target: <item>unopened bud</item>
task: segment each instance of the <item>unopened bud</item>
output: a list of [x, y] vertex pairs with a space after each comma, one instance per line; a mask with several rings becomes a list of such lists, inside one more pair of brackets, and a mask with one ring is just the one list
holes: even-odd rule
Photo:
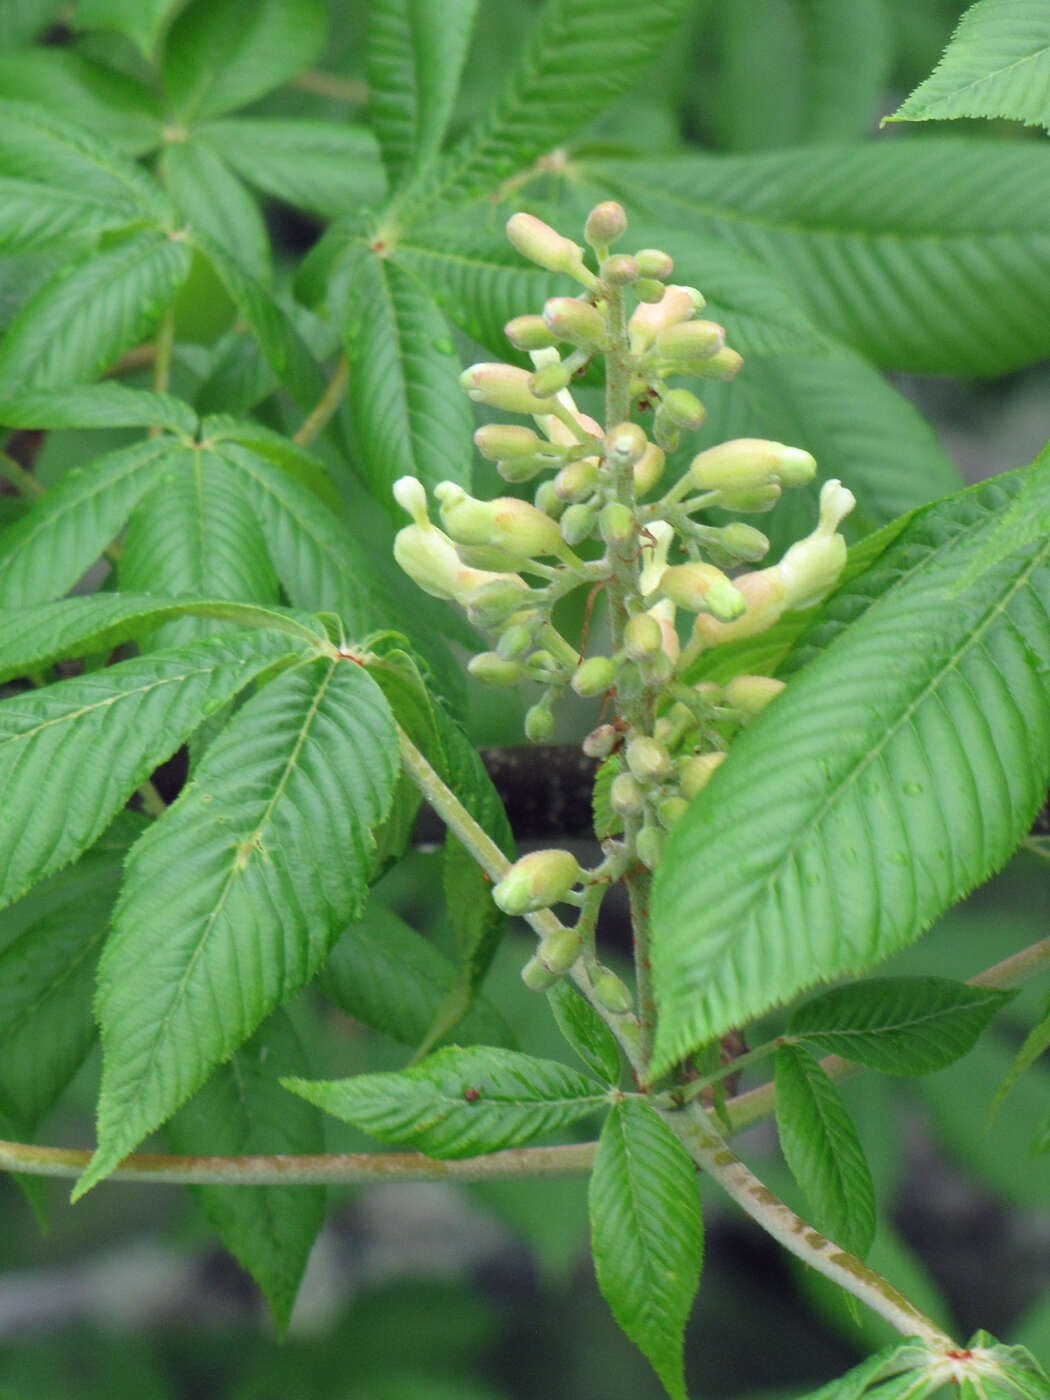
[[659, 584], [660, 591], [675, 604], [693, 612], [707, 612], [724, 622], [731, 621], [743, 614], [746, 604], [737, 586], [720, 570], [712, 565], [700, 563], [689, 563], [665, 569]]
[[478, 654], [472, 658], [467, 667], [470, 674], [483, 684], [495, 687], [504, 687], [518, 684], [526, 674], [524, 668], [519, 662], [506, 660], [493, 651]]
[[643, 683], [650, 688], [662, 688], [670, 679], [673, 673], [674, 665], [670, 656], [663, 649], [642, 663], [638, 663]]
[[519, 349], [526, 351], [549, 348], [556, 344], [556, 339], [539, 314], [528, 314], [514, 318], [504, 326], [504, 333], [512, 345]]
[[606, 436], [606, 456], [613, 465], [622, 467], [633, 466], [640, 461], [649, 445], [644, 431], [638, 424], [631, 422], [623, 422], [611, 429]]
[[666, 361], [685, 362], [707, 358], [722, 349], [725, 343], [725, 332], [723, 327], [715, 322], [703, 320], [692, 320], [667, 327], [658, 334], [655, 345], [655, 354]]
[[693, 688], [694, 692], [706, 704], [712, 707], [724, 705], [726, 699], [724, 687], [713, 681], [702, 681], [695, 684]]
[[727, 509], [731, 509], [743, 514], [756, 513], [767, 513], [775, 507], [782, 495], [780, 486], [775, 484], [746, 488], [742, 488], [729, 492], [722, 493], [722, 505]]
[[632, 285], [633, 294], [638, 301], [647, 304], [658, 304], [662, 298], [664, 290], [663, 283], [657, 280], [641, 276]]
[[581, 543], [591, 535], [597, 522], [598, 510], [593, 504], [577, 504], [568, 507], [562, 515], [560, 521], [561, 537], [568, 546], [573, 547]]
[[498, 423], [490, 423], [475, 430], [473, 440], [483, 458], [490, 461], [526, 458], [548, 450], [553, 459], [557, 454], [557, 450], [538, 436], [533, 429], [518, 425]]
[[634, 468], [634, 485], [636, 498], [640, 498], [649, 492], [661, 480], [666, 464], [666, 453], [655, 444], [649, 444], [645, 452]]
[[592, 459], [582, 459], [571, 463], [562, 469], [553, 480], [554, 490], [560, 499], [570, 503], [588, 500], [594, 493], [598, 485], [599, 471], [597, 463]]
[[816, 460], [807, 452], [773, 441], [745, 438], [721, 443], [697, 455], [690, 464], [690, 473], [696, 485], [705, 490], [719, 490], [727, 493], [770, 485], [795, 486], [806, 484], [814, 478], [816, 471]]
[[728, 555], [737, 560], [750, 563], [764, 558], [770, 547], [770, 541], [762, 532], [742, 522], [733, 522], [719, 530], [719, 543]]
[[540, 402], [544, 401], [559, 393], [571, 383], [573, 376], [572, 368], [563, 362], [545, 364], [530, 377], [528, 383], [531, 391]]
[[688, 390], [676, 388], [666, 393], [661, 404], [661, 410], [676, 427], [695, 430], [701, 427], [706, 418], [706, 409], [697, 397]]
[[594, 306], [578, 299], [562, 297], [548, 299], [543, 308], [543, 321], [556, 338], [587, 349], [600, 349], [606, 344], [607, 330], [604, 318]]
[[582, 264], [583, 252], [580, 247], [534, 216], [519, 212], [510, 217], [506, 226], [507, 236], [515, 248], [526, 258], [549, 271], [560, 273], [572, 273]]
[[563, 509], [564, 504], [557, 495], [552, 481], [547, 480], [539, 485], [534, 496], [535, 507], [548, 516], [555, 519], [559, 517]]
[[709, 357], [691, 362], [683, 371], [695, 376], [717, 381], [727, 381], [736, 377], [743, 365], [743, 357], [735, 350], [727, 346]]
[[397, 564], [422, 590], [435, 597], [445, 600], [458, 599], [469, 590], [495, 577], [492, 573], [470, 567], [461, 560], [452, 543], [443, 533], [430, 525], [422, 526], [412, 524], [399, 531], [395, 538], [393, 552]]
[[545, 937], [539, 943], [535, 957], [554, 977], [561, 977], [568, 973], [576, 962], [584, 949], [580, 936], [572, 929], [566, 928]]
[[559, 460], [546, 455], [531, 455], [517, 458], [511, 458], [496, 461], [496, 470], [503, 480], [517, 484], [532, 480], [542, 472], [557, 466]]
[[599, 272], [602, 279], [607, 285], [615, 287], [634, 284], [641, 274], [636, 259], [629, 255], [619, 254], [606, 258], [600, 265]]
[[647, 278], [653, 278], [664, 280], [673, 273], [673, 260], [667, 253], [657, 249], [644, 249], [639, 251], [634, 255], [639, 267], [641, 275]]
[[428, 519], [427, 496], [425, 488], [417, 478], [412, 476], [402, 476], [393, 483], [392, 493], [396, 501], [406, 512], [410, 514], [417, 525], [425, 526]]
[[589, 698], [603, 694], [615, 683], [616, 673], [616, 666], [610, 657], [593, 657], [584, 661], [573, 674], [570, 684], [575, 693], [583, 698]]
[[680, 429], [671, 420], [663, 409], [662, 403], [658, 408], [653, 420], [652, 435], [657, 445], [666, 452], [672, 452], [678, 447], [680, 439]]
[[622, 817], [631, 817], [640, 815], [644, 808], [644, 796], [643, 791], [635, 777], [628, 773], [620, 773], [612, 781], [609, 788], [609, 802], [612, 809]]
[[529, 659], [529, 672], [532, 679], [550, 682], [563, 682], [569, 677], [563, 664], [556, 659], [550, 651], [543, 649], [539, 649], [533, 653]]
[[627, 219], [625, 211], [619, 203], [612, 201], [605, 201], [595, 206], [590, 212], [585, 223], [584, 238], [592, 248], [603, 248], [620, 238], [627, 229]]
[[547, 849], [532, 852], [516, 861], [504, 877], [493, 889], [494, 902], [507, 914], [520, 915], [548, 907], [560, 901], [578, 881], [581, 873], [577, 860], [568, 850]]
[[657, 809], [658, 819], [665, 830], [670, 831], [688, 808], [688, 801], [678, 796], [670, 796], [659, 803]]
[[784, 682], [771, 677], [756, 675], [745, 675], [734, 678], [726, 688], [727, 702], [749, 720], [762, 711], [785, 687]]
[[527, 710], [524, 720], [524, 733], [531, 743], [548, 743], [554, 732], [554, 718], [551, 710], [549, 697], [545, 696]]
[[520, 610], [530, 591], [522, 579], [514, 575], [505, 575], [482, 583], [469, 591], [462, 599], [469, 621], [475, 625], [487, 630], [498, 628], [506, 622], [516, 611]]
[[641, 783], [656, 783], [665, 781], [670, 774], [672, 767], [670, 756], [665, 745], [648, 736], [638, 735], [629, 740], [625, 751], [627, 764], [631, 772]]
[[505, 411], [527, 414], [546, 414], [550, 407], [534, 394], [530, 386], [531, 376], [527, 370], [501, 363], [478, 363], [463, 371], [459, 381], [471, 400]]
[[733, 584], [745, 598], [746, 610], [732, 621], [721, 621], [710, 615], [702, 613], [697, 616], [693, 629], [694, 637], [712, 645], [760, 634], [773, 625], [787, 608], [787, 591], [778, 565], [767, 569], [737, 576]]
[[601, 510], [598, 519], [599, 534], [606, 544], [620, 544], [633, 539], [636, 532], [636, 525], [633, 512], [628, 506], [620, 502], [615, 501], [607, 503]]
[[556, 522], [532, 505], [513, 497], [499, 497], [487, 502], [471, 497], [456, 483], [444, 480], [435, 489], [435, 495], [441, 502], [441, 518], [448, 532], [458, 543], [468, 546], [489, 546], [506, 553], [509, 558], [522, 561], [561, 551], [561, 537]]
[[844, 538], [836, 532], [841, 520], [855, 507], [854, 495], [838, 481], [833, 479], [825, 483], [821, 490], [819, 524], [812, 534], [789, 548], [777, 566], [786, 591], [787, 608], [805, 609], [816, 605], [836, 584], [846, 562], [847, 550]]
[[594, 978], [592, 985], [592, 993], [595, 1000], [606, 1010], [619, 1015], [628, 1013], [633, 1008], [633, 998], [629, 989], [615, 974], [603, 968]]
[[[650, 347], [659, 333], [668, 327], [692, 319], [696, 309], [694, 295], [698, 296], [695, 290], [685, 286], [672, 285], [665, 287], [658, 283], [661, 294], [656, 304], [643, 304], [636, 307], [629, 320], [628, 328], [632, 353], [640, 353]], [[637, 297], [643, 282], [635, 283], [633, 290]]]
[[725, 759], [727, 755], [723, 752], [713, 752], [700, 755], [692, 755], [680, 760], [677, 766], [679, 785], [683, 798], [690, 800], [706, 786], [715, 770]]
[[499, 656], [506, 660], [516, 660], [523, 656], [529, 649], [534, 639], [535, 627], [524, 623], [516, 623], [507, 627], [500, 636], [496, 649]]
[[655, 870], [659, 862], [663, 851], [664, 841], [664, 834], [654, 826], [649, 826], [642, 829], [636, 838], [636, 853], [639, 859], [650, 871]]
[[624, 649], [627, 656], [634, 661], [644, 661], [662, 650], [662, 630], [657, 620], [648, 613], [641, 613], [629, 619], [625, 626], [623, 636]]
[[614, 750], [618, 743], [620, 736], [613, 724], [604, 724], [597, 727], [583, 739], [582, 750], [586, 756], [597, 759], [607, 758]]
[[547, 990], [560, 980], [559, 976], [549, 971], [535, 954], [523, 966], [521, 974], [522, 981], [529, 990], [540, 992]]

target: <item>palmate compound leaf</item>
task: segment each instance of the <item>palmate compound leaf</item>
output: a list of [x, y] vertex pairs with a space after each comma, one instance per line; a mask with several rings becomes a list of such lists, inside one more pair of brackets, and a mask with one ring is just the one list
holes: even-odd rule
[[1050, 701], [1046, 681], [1050, 651], [1050, 544], [1033, 541], [959, 591], [955, 585], [1026, 481], [1050, 492], [1050, 454], [1032, 464], [919, 511], [874, 564], [830, 599], [808, 645], [804, 637], [778, 673], [814, 657], [735, 743], [731, 754], [671, 834], [654, 892], [653, 982], [661, 1013], [653, 1071], [662, 1073], [677, 1059], [819, 980], [861, 972], [916, 938], [940, 913], [1002, 865], [1027, 830], [1050, 779]]
[[589, 1185], [589, 1207], [592, 1253], [599, 1287], [619, 1325], [651, 1363], [673, 1400], [686, 1400], [682, 1349], [685, 1323], [699, 1283], [703, 1257], [703, 1225], [695, 1168], [682, 1145], [650, 1106], [637, 1098], [626, 1098], [617, 1103], [604, 1124]]
[[1050, 129], [1050, 14], [1041, 0], [979, 0], [964, 13], [934, 72], [924, 80], [886, 121], [920, 121], [959, 118], [1009, 118]]
[[67, 865], [98, 838], [137, 787], [178, 748], [205, 717], [236, 696], [255, 676], [295, 651], [284, 634], [260, 631], [220, 637], [131, 660], [0, 701], [0, 785], [6, 797], [0, 828], [0, 904], [10, 903], [37, 881]]
[[193, 780], [133, 852], [100, 970], [97, 1009], [103, 1044], [103, 1074], [98, 1116], [99, 1148], [76, 1189], [77, 1197], [103, 1177], [147, 1134], [165, 1121], [254, 1030], [268, 1013], [315, 977], [338, 933], [361, 911], [373, 860], [372, 834], [388, 810], [398, 769], [396, 735], [388, 705], [366, 671], [348, 660], [323, 658], [281, 673], [248, 701], [206, 751]]
[[192, 438], [198, 426], [198, 416], [189, 405], [169, 394], [130, 388], [118, 382], [111, 382], [21, 391], [0, 403], [0, 425], [16, 428], [69, 428], [148, 427], [163, 428], [178, 435]]
[[[278, 1081], [281, 1074], [310, 1072], [305, 1050], [290, 1018], [282, 1009], [269, 1016], [255, 1035], [214, 1072], [204, 1085], [167, 1124], [166, 1133], [172, 1152], [207, 1155], [322, 1153], [325, 1146], [322, 1114], [303, 1101], [290, 1099]], [[285, 1331], [308, 1258], [326, 1211], [324, 1186], [254, 1186], [249, 1189], [198, 1185], [190, 1188], [203, 1213], [229, 1250], [256, 1280], [267, 1299], [280, 1333]]]
[[510, 1050], [484, 1046], [448, 1046], [407, 1070], [326, 1081], [283, 1079], [284, 1087], [384, 1142], [410, 1147], [434, 1158], [455, 1159], [513, 1147], [589, 1116], [609, 1101], [606, 1087], [562, 1064]]
[[821, 1049], [885, 1073], [911, 1076], [935, 1072], [967, 1054], [992, 1019], [1017, 993], [929, 977], [871, 979], [830, 989], [797, 1008], [789, 1019], [788, 1032]]

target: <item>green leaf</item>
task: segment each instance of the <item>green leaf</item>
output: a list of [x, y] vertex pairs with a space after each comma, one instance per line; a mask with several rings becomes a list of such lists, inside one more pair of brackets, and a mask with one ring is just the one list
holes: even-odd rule
[[[1050, 546], [1041, 541], [1005, 559], [962, 592], [954, 586], [1028, 480], [1050, 492], [1050, 455], [1027, 468], [994, 479], [917, 513], [875, 563], [830, 599], [812, 635], [815, 658], [733, 744], [732, 753], [671, 834], [654, 888], [653, 980], [661, 1013], [654, 1072], [816, 981], [861, 972], [915, 939], [937, 916], [1001, 865], [1028, 829], [1050, 779], [1050, 705], [1045, 678], [1050, 646]], [[789, 659], [800, 665], [808, 650], [800, 645]]]
[[22, 519], [5, 531], [0, 547], [0, 607], [12, 608], [57, 597], [71, 588], [116, 536], [140, 497], [156, 480], [175, 445], [169, 440], [161, 439], [141, 442], [69, 471], [58, 485], [47, 492]]
[[186, 141], [168, 143], [159, 162], [161, 178], [180, 213], [192, 228], [201, 230], [223, 247], [253, 277], [264, 284], [269, 281], [272, 273], [269, 236], [258, 205], [222, 157], [193, 138]]
[[[288, 1015], [279, 1010], [226, 1062], [218, 1067], [202, 1088], [171, 1119], [165, 1130], [173, 1152], [206, 1155], [321, 1153], [325, 1148], [322, 1115], [301, 1101], [291, 1101], [278, 1082], [278, 1075], [309, 1072], [305, 1051]], [[226, 1186], [190, 1187], [203, 1213], [226, 1247], [257, 1282], [267, 1298], [280, 1334], [285, 1333], [309, 1254], [325, 1216], [325, 1188], [298, 1185], [237, 1188]]]
[[113, 30], [124, 35], [134, 43], [147, 61], [152, 60], [159, 36], [170, 11], [175, 8], [175, 0], [79, 0], [73, 22], [75, 29], [89, 29], [93, 28]]
[[115, 381], [97, 384], [64, 386], [53, 389], [27, 389], [0, 403], [0, 421], [5, 427], [22, 429], [63, 428], [158, 427], [192, 439], [198, 424], [197, 415], [190, 406], [169, 394], [129, 388]]
[[64, 8], [64, 0], [0, 0], [0, 48], [17, 48], [28, 44], [54, 20], [60, 10]]
[[[127, 591], [176, 596], [185, 594], [267, 604], [277, 603], [277, 581], [259, 521], [239, 475], [221, 457], [203, 448], [184, 447], [170, 454], [154, 487], [139, 501], [124, 535], [118, 567], [119, 586]], [[216, 618], [187, 616], [163, 625], [158, 645], [173, 645], [202, 636], [229, 624]]]
[[381, 1141], [408, 1146], [437, 1159], [461, 1158], [515, 1146], [584, 1118], [607, 1102], [606, 1089], [562, 1064], [504, 1049], [454, 1046], [439, 1050], [417, 1065], [399, 1072], [359, 1075], [348, 1079], [327, 1081], [283, 1080], [284, 1086], [343, 1121], [349, 1122]]
[[1028, 1034], [997, 1091], [988, 1111], [989, 1120], [997, 1113], [1001, 1104], [1021, 1076], [1050, 1046], [1050, 999], [1048, 999], [1041, 1016]]
[[189, 248], [158, 229], [135, 231], [115, 236], [105, 249], [63, 269], [45, 283], [20, 309], [0, 343], [0, 399], [10, 399], [21, 388], [40, 388], [89, 381], [110, 367], [126, 349], [146, 338], [188, 274], [191, 260]]
[[916, 137], [906, 141], [796, 150], [751, 156], [687, 155], [625, 163], [574, 158], [574, 170], [624, 201], [628, 209], [689, 236], [734, 247], [759, 259], [794, 293], [818, 327], [883, 366], [932, 373], [997, 375], [1044, 357], [1050, 349], [1050, 174], [1040, 151], [1026, 144], [1007, 146], [966, 139]]
[[649, 0], [642, 25], [632, 0], [550, 0], [538, 13], [523, 49], [508, 74], [502, 94], [474, 130], [446, 154], [420, 192], [419, 205], [411, 211], [418, 223], [420, 208], [438, 200], [459, 203], [494, 190], [503, 179], [570, 138], [633, 83], [670, 40], [687, 9], [686, 0]]
[[927, 1346], [912, 1340], [893, 1342], [843, 1375], [799, 1400], [865, 1400], [924, 1400], [929, 1394], [921, 1374], [930, 1367], [931, 1355]]
[[284, 672], [247, 701], [205, 752], [191, 783], [134, 850], [100, 969], [97, 1011], [103, 1042], [103, 1073], [98, 1115], [99, 1148], [75, 1192], [78, 1196], [102, 1178], [148, 1133], [165, 1121], [253, 1031], [267, 1014], [315, 977], [339, 931], [361, 911], [372, 863], [372, 833], [389, 806], [397, 770], [396, 738], [387, 704], [369, 676], [352, 662], [322, 659]]
[[624, 1099], [616, 1104], [603, 1127], [589, 1188], [592, 1251], [599, 1287], [620, 1327], [645, 1354], [673, 1400], [686, 1400], [682, 1353], [684, 1328], [699, 1282], [703, 1256], [703, 1227], [695, 1168], [681, 1144], [650, 1106], [637, 1099]]
[[592, 797], [593, 824], [595, 833], [600, 842], [623, 831], [623, 820], [620, 814], [613, 811], [610, 801], [610, 791], [613, 781], [623, 770], [623, 761], [620, 755], [614, 754], [599, 765], [595, 779]]
[[78, 1069], [96, 1037], [91, 1008], [96, 962], [123, 873], [123, 862], [129, 845], [139, 836], [147, 821], [131, 812], [123, 812], [97, 843], [76, 864], [58, 873], [0, 913], [0, 1107], [26, 1131], [34, 1131]]
[[850, 1252], [862, 1258], [871, 1246], [876, 1225], [874, 1191], [863, 1149], [842, 1098], [814, 1056], [802, 1046], [785, 1044], [776, 1051], [776, 1119], [782, 1149], [791, 1172], [809, 1199], [817, 1227]]
[[993, 1018], [1017, 993], [928, 977], [872, 979], [834, 988], [797, 1007], [789, 1021], [788, 1034], [802, 1038], [825, 1052], [836, 1054], [884, 1073], [911, 1076], [935, 1072], [967, 1054]]
[[615, 1085], [619, 1082], [621, 1070], [620, 1052], [616, 1041], [608, 1027], [595, 1010], [565, 978], [556, 982], [546, 993], [557, 1024], [565, 1039], [588, 1068], [601, 1079]]
[[31, 673], [46, 663], [110, 651], [126, 641], [142, 635], [162, 623], [185, 615], [211, 617], [238, 624], [242, 629], [255, 628], [280, 631], [306, 648], [327, 642], [326, 630], [317, 619], [283, 609], [258, 607], [221, 600], [168, 599], [112, 593], [99, 593], [31, 606], [0, 610], [0, 682]]
[[371, 131], [363, 125], [345, 125], [302, 119], [289, 120], [255, 117], [219, 119], [194, 129], [194, 142], [204, 144], [224, 158], [245, 181], [282, 202], [329, 218], [364, 207], [380, 205], [385, 198], [386, 183], [376, 141]]
[[[29, 814], [0, 828], [0, 905], [13, 901], [35, 882], [67, 865], [98, 838], [137, 786], [182, 743], [203, 717], [235, 696], [255, 675], [289, 653], [287, 637], [261, 632], [217, 638], [180, 649], [132, 659], [36, 691], [12, 696], [0, 703], [0, 776], [11, 810]], [[40, 792], [68, 793], [66, 802], [40, 802]]]
[[341, 508], [342, 498], [323, 462], [308, 449], [300, 446], [291, 439], [260, 424], [249, 420], [241, 421], [225, 415], [208, 419], [208, 445], [231, 442], [246, 448], [256, 457], [260, 457], [277, 467], [307, 488], [334, 511], [338, 512]]
[[322, 0], [256, 0], [249, 11], [237, 0], [194, 0], [179, 15], [168, 33], [163, 62], [163, 87], [174, 114], [182, 122], [196, 121], [244, 106], [292, 78], [315, 62], [323, 48], [327, 31], [327, 8]]
[[128, 155], [138, 155], [155, 147], [161, 139], [163, 114], [155, 97], [146, 85], [114, 68], [97, 63], [70, 48], [38, 46], [0, 55], [0, 89], [8, 99], [41, 104], [51, 113], [109, 143]]
[[459, 383], [460, 366], [450, 328], [443, 314], [422, 286], [393, 262], [362, 251], [356, 262], [344, 332], [350, 363], [350, 401], [364, 472], [375, 496], [395, 511], [390, 492], [393, 481], [404, 475], [417, 476], [431, 490], [440, 480], [453, 480], [469, 488], [473, 455], [471, 406]]
[[[362, 921], [348, 927], [334, 947], [321, 977], [321, 988], [327, 997], [351, 1016], [406, 1046], [419, 1046], [427, 1036], [460, 975], [456, 965], [394, 913], [373, 898]], [[498, 1009], [480, 997], [454, 1027], [455, 1042], [513, 1046], [513, 1037]]]
[[920, 121], [959, 118], [1009, 118], [1050, 129], [1050, 17], [1040, 0], [979, 0], [964, 13], [934, 73], [919, 85], [887, 121]]
[[412, 174], [429, 165], [440, 151], [451, 114], [476, 15], [478, 0], [376, 0], [369, 12], [366, 76], [369, 90], [369, 116], [383, 154], [383, 161], [392, 187], [403, 185]]

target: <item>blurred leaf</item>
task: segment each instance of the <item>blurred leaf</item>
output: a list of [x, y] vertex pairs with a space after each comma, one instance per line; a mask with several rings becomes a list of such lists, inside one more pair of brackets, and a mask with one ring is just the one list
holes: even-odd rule
[[134, 43], [147, 60], [152, 59], [157, 40], [169, 14], [176, 6], [176, 0], [79, 0], [73, 20], [76, 29], [103, 29], [114, 30], [124, 35]]
[[[49, 46], [24, 49], [11, 53], [0, 53], [0, 89], [5, 97], [42, 105], [46, 110], [109, 143], [127, 155], [139, 155], [154, 148], [160, 142], [163, 117], [159, 103], [146, 85], [124, 73], [92, 60], [74, 50]], [[131, 0], [137, 9], [142, 8], [138, 0]]]
[[256, 203], [224, 160], [205, 145], [193, 140], [167, 143], [160, 161], [160, 176], [180, 213], [192, 227], [202, 230], [223, 247], [253, 277], [263, 283], [268, 283], [272, 272], [269, 238], [264, 221]]
[[0, 49], [17, 48], [30, 42], [51, 23], [65, 4], [65, 0], [0, 0]]
[[1010, 1092], [1020, 1077], [1050, 1046], [1050, 998], [1045, 1003], [1042, 1014], [1027, 1036], [1016, 1056], [1007, 1074], [1000, 1085], [988, 1109], [989, 1120], [997, 1113], [1004, 1099]]
[[22, 390], [0, 404], [0, 422], [6, 427], [27, 429], [44, 428], [158, 427], [191, 438], [197, 429], [197, 416], [188, 405], [168, 394], [128, 388], [116, 381], [89, 385], [65, 385], [52, 389], [34, 389]]

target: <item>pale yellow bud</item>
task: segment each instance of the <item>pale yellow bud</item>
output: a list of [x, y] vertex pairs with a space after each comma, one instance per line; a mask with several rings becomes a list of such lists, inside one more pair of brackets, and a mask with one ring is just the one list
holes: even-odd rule
[[526, 258], [549, 271], [570, 274], [583, 264], [583, 249], [534, 216], [520, 212], [511, 216], [506, 225], [507, 236], [515, 248]]
[[631, 353], [640, 355], [653, 344], [660, 332], [673, 325], [692, 319], [697, 309], [695, 289], [673, 284], [664, 288], [660, 301], [655, 303], [644, 303], [636, 307], [630, 318], [628, 325]]
[[786, 687], [784, 682], [771, 677], [756, 675], [745, 675], [734, 678], [726, 688], [726, 696], [730, 705], [748, 719], [752, 718], [762, 711]]

